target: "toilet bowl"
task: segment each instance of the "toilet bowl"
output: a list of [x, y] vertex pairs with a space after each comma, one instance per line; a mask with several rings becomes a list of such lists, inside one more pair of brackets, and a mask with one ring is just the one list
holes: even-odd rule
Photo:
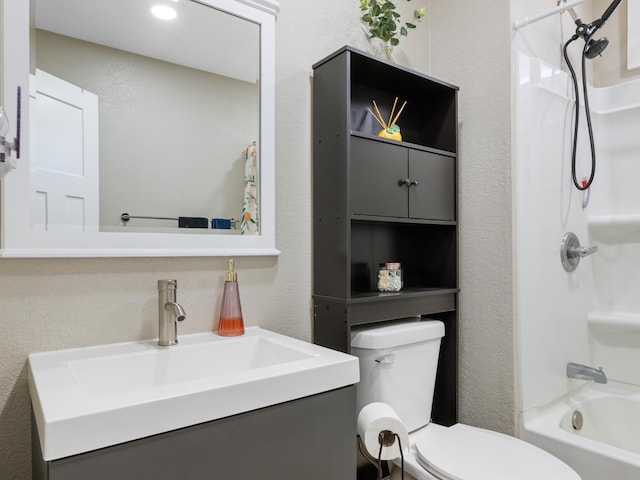
[[510, 436], [458, 423], [449, 427], [430, 422], [440, 342], [445, 332], [444, 324], [436, 320], [393, 323], [381, 326], [369, 326], [353, 329], [351, 337], [352, 353], [360, 358], [360, 383], [356, 386], [358, 411], [371, 402], [384, 402], [393, 408], [409, 433], [409, 447], [404, 449], [403, 463], [399, 457], [392, 462], [396, 465], [392, 473], [392, 479], [401, 479], [400, 464], [404, 463], [404, 480], [580, 480], [579, 475], [567, 465], [542, 449]]

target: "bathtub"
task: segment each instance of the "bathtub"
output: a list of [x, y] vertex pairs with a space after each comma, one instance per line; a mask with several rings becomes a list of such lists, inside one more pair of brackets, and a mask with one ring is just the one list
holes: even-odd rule
[[[579, 388], [543, 407], [532, 409], [524, 413], [522, 419], [521, 438], [548, 451], [568, 464], [581, 476], [582, 480], [640, 480], [640, 387], [611, 381], [607, 384], [601, 385], [590, 382]], [[573, 418], [576, 411], [582, 414], [582, 427], [578, 430], [573, 427]]]

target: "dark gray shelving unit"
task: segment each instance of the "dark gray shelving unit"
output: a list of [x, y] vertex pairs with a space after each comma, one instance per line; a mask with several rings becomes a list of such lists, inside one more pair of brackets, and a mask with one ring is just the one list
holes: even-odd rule
[[[457, 422], [457, 347], [458, 241], [456, 197], [457, 177], [457, 87], [422, 74], [381, 60], [350, 47], [344, 47], [314, 65], [313, 96], [313, 191], [314, 343], [349, 353], [351, 327], [419, 315], [444, 321], [446, 330], [441, 349], [433, 411], [433, 420], [446, 426]], [[397, 96], [399, 105], [406, 100], [407, 104], [399, 120], [403, 142], [377, 137], [380, 127], [367, 111], [374, 99], [386, 117]], [[402, 262], [404, 286], [399, 293], [381, 293], [376, 290], [379, 263]]]

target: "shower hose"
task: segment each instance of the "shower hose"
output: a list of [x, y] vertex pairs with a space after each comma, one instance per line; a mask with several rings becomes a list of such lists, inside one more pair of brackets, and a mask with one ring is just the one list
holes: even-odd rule
[[575, 100], [574, 121], [574, 129], [572, 147], [572, 158], [571, 165], [572, 179], [573, 183], [577, 189], [583, 191], [589, 189], [594, 179], [596, 166], [596, 157], [592, 125], [588, 97], [586, 76], [585, 72], [586, 54], [593, 33], [585, 39], [585, 45], [582, 52], [582, 76], [584, 103], [591, 153], [591, 173], [587, 182], [579, 182], [576, 175], [576, 157], [578, 133], [579, 121], [579, 111], [580, 107], [578, 79], [568, 56], [567, 49], [569, 45], [579, 37], [579, 35], [574, 35], [564, 44], [563, 51], [563, 55], [569, 69], [573, 82]]

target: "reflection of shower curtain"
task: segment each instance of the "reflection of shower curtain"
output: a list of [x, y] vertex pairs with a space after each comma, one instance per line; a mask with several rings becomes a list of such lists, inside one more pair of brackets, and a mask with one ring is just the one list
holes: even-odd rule
[[245, 166], [244, 187], [243, 204], [241, 222], [241, 234], [258, 234], [259, 226], [257, 198], [257, 152], [256, 141], [254, 141], [245, 149]]

